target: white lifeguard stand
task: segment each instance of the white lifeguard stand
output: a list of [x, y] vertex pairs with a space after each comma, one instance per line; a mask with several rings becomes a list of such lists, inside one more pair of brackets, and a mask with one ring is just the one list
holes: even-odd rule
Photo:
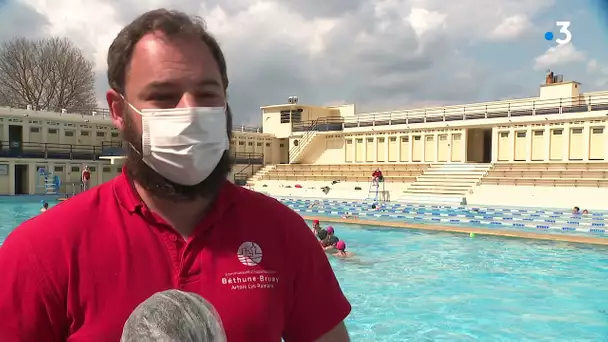
[[385, 189], [385, 179], [377, 180], [378, 181], [371, 180], [369, 186], [367, 199], [376, 202], [383, 201], [381, 202], [386, 202], [390, 201], [390, 197], [389, 193]]

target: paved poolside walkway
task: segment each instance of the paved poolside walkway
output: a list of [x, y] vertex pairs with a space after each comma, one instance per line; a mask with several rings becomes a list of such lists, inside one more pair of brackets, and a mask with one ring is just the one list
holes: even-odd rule
[[532, 239], [536, 240], [555, 241], [588, 244], [608, 246], [608, 238], [600, 238], [583, 236], [565, 235], [538, 233], [508, 230], [490, 229], [468, 227], [448, 226], [444, 226], [429, 224], [419, 224], [400, 222], [393, 222], [357, 219], [348, 219], [332, 217], [318, 216], [301, 216], [307, 220], [312, 220], [317, 219], [321, 221], [349, 224], [357, 224], [373, 226], [410, 229], [418, 230], [446, 232], [468, 234], [473, 233], [477, 235]]

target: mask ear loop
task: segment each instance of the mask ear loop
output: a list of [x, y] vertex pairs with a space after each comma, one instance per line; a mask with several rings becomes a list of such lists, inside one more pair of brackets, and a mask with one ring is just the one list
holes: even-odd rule
[[[140, 111], [135, 108], [130, 102], [126, 100], [125, 96], [122, 94], [120, 94], [121, 99], [122, 97], [123, 102], [127, 104], [131, 109], [137, 113], [137, 114], [142, 115]], [[142, 152], [137, 149], [131, 142], [128, 142], [128, 144], [132, 150], [140, 156], [143, 156]], [[142, 149], [143, 147], [143, 132], [142, 134]], [[143, 119], [142, 122], [143, 124]]]

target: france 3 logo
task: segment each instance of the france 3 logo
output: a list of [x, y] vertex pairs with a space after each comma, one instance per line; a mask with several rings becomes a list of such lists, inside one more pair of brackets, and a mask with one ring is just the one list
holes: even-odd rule
[[555, 34], [551, 31], [547, 31], [544, 36], [546, 41], [555, 41], [559, 45], [564, 45], [570, 43], [572, 39], [572, 34], [570, 30], [571, 22], [569, 21], [556, 21], [555, 24], [556, 27], [559, 28], [559, 36]]

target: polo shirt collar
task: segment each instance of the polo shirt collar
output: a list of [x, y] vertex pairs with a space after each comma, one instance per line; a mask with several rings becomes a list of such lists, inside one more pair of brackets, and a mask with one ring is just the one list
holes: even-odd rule
[[[121, 206], [130, 213], [140, 210], [145, 204], [135, 189], [133, 183], [126, 173], [126, 169], [124, 166], [121, 173], [113, 182], [113, 191], [116, 199]], [[241, 188], [227, 180], [225, 180], [212, 207], [217, 214], [220, 214], [229, 207], [237, 200], [238, 196], [241, 192]]]

